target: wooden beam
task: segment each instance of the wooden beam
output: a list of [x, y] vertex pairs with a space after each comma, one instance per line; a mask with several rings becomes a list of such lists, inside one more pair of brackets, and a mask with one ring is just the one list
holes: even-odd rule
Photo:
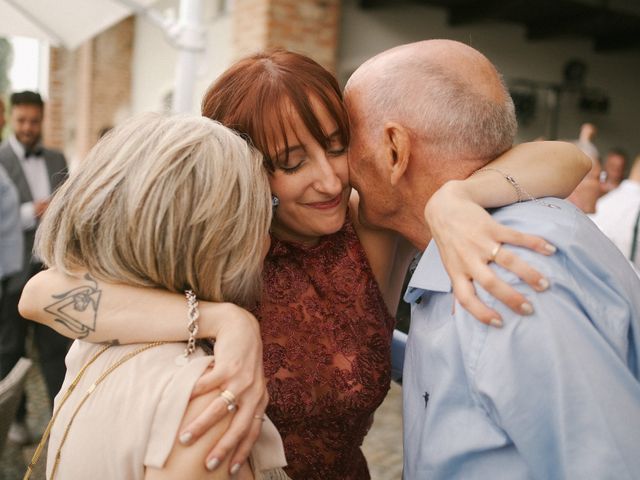
[[628, 50], [636, 49], [640, 48], [640, 36], [638, 32], [631, 34], [617, 34], [613, 33], [609, 35], [604, 35], [596, 37], [594, 45], [595, 52], [606, 52]]
[[[454, 26], [465, 25], [491, 19], [501, 18], [504, 11], [510, 7], [515, 2], [500, 0], [470, 0], [465, 3], [459, 3], [449, 6], [448, 11], [448, 21], [449, 25]], [[521, 3], [516, 1], [515, 3]]]

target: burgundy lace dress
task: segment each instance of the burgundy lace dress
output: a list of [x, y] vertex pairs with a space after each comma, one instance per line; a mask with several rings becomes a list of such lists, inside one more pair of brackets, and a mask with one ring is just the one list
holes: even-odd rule
[[287, 472], [294, 480], [323, 479], [357, 480], [370, 478], [365, 459], [360, 447], [373, 419], [373, 413], [383, 400], [390, 385], [390, 345], [395, 320], [388, 312], [362, 247], [351, 224], [347, 222], [340, 232], [323, 238], [317, 246], [310, 247], [282, 242], [274, 238], [265, 263], [263, 302], [254, 313], [260, 321], [264, 348], [265, 371], [270, 399], [267, 413], [278, 429], [283, 439], [288, 463]]

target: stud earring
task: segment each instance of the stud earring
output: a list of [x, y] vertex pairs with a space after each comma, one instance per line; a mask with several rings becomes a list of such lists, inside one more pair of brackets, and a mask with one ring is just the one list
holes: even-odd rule
[[272, 212], [274, 215], [275, 213], [275, 212], [280, 203], [279, 199], [277, 196], [273, 195], [271, 196]]

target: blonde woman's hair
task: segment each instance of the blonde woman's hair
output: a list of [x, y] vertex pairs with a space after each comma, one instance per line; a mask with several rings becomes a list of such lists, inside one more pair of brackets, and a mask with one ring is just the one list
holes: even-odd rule
[[172, 291], [194, 290], [197, 296], [207, 300], [232, 302], [247, 306], [259, 297], [264, 243], [271, 219], [269, 187], [261, 156], [235, 133], [218, 123], [204, 117], [145, 114], [130, 119], [104, 136], [54, 196], [37, 234], [35, 251], [47, 265], [69, 273], [80, 268], [105, 281], [140, 286], [160, 287]]

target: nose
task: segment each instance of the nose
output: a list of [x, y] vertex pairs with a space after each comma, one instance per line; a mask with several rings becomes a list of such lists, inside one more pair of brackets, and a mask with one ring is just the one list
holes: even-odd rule
[[339, 162], [343, 162], [346, 160], [340, 158], [336, 158], [331, 161], [325, 156], [317, 163], [316, 176], [313, 185], [314, 189], [319, 192], [334, 197], [342, 191], [342, 182], [338, 174], [339, 169], [344, 166]]

